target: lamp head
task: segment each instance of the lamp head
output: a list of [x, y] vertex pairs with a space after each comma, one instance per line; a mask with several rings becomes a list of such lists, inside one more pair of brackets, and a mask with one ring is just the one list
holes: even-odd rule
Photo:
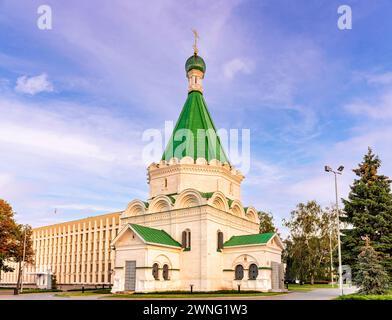
[[340, 173], [341, 172], [344, 170], [344, 166], [340, 165], [342, 166], [338, 166], [340, 167], [337, 169]]
[[326, 172], [331, 172], [332, 170], [332, 168], [326, 165], [324, 168]]

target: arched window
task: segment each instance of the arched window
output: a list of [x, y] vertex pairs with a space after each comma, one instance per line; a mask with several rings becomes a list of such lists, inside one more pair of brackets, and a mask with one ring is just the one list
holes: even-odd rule
[[152, 274], [155, 280], [159, 280], [159, 265], [156, 263], [154, 263], [152, 269]]
[[237, 265], [235, 268], [235, 280], [242, 280], [244, 276], [244, 269], [242, 265]]
[[182, 246], [185, 250], [186, 249], [190, 250], [191, 246], [191, 231], [188, 229], [187, 229], [182, 232]]
[[249, 280], [256, 280], [258, 275], [258, 268], [256, 264], [251, 264], [249, 267]]
[[163, 265], [163, 270], [162, 275], [164, 280], [169, 280], [169, 268], [167, 264]]
[[217, 237], [217, 249], [219, 250], [223, 249], [223, 232], [219, 231], [218, 230]]

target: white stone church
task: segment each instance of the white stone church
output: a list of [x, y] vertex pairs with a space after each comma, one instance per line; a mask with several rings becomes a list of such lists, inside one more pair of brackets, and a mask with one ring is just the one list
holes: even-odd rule
[[[149, 200], [132, 200], [120, 218], [120, 231], [112, 242], [112, 246], [115, 256], [113, 292], [148, 292], [178, 290], [195, 291], [237, 290], [239, 285], [241, 290], [278, 291], [283, 289], [283, 266], [281, 259], [283, 245], [278, 235], [273, 233], [259, 234], [259, 221], [257, 211], [254, 207], [245, 207], [241, 202], [241, 182], [245, 177], [231, 165], [222, 147], [202, 94], [202, 82], [206, 69], [205, 61], [196, 52], [187, 61], [185, 67], [189, 83], [188, 96], [162, 159], [148, 166]], [[205, 134], [202, 141], [189, 138], [189, 133], [193, 133], [196, 138], [203, 130]], [[185, 138], [183, 132], [189, 132]]]

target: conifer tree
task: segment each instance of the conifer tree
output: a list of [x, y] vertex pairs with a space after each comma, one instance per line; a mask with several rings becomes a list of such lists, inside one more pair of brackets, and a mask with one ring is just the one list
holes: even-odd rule
[[341, 219], [348, 227], [342, 231], [344, 235], [342, 238], [342, 254], [344, 263], [351, 266], [354, 274], [358, 271], [357, 258], [364, 244], [363, 236], [368, 236], [375, 250], [380, 253], [380, 258], [387, 272], [391, 275], [392, 270], [392, 197], [390, 185], [392, 181], [387, 177], [378, 173], [381, 163], [380, 159], [373, 152], [369, 146], [367, 154], [364, 157], [358, 168], [353, 170], [358, 177], [353, 184], [347, 200], [343, 199], [344, 209]]
[[380, 261], [379, 255], [370, 244], [369, 238], [366, 235], [365, 239], [365, 245], [362, 250], [358, 257], [358, 261], [357, 266], [358, 270], [355, 279], [355, 283], [360, 287], [359, 293], [366, 294], [385, 294], [389, 287], [389, 278], [387, 273], [384, 269]]

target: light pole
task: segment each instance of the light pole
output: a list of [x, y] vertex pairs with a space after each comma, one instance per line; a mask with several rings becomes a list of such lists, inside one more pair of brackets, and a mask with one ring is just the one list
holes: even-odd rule
[[25, 260], [26, 244], [26, 235], [27, 227], [25, 224], [24, 229], [24, 240], [23, 251], [22, 266], [21, 283], [20, 293], [21, 292], [23, 292], [23, 280], [24, 274]]
[[330, 228], [329, 237], [330, 255], [330, 270], [331, 280], [331, 284], [332, 288], [334, 286], [333, 269], [333, 256], [332, 243], [332, 239], [333, 231], [332, 233], [330, 222], [329, 225], [329, 230]]
[[344, 170], [344, 166], [339, 166], [337, 170], [338, 171], [333, 170], [330, 166], [325, 166], [325, 172], [329, 172], [334, 174], [335, 182], [335, 190], [336, 206], [337, 226], [337, 230], [338, 238], [337, 236], [338, 242], [338, 249], [339, 269], [339, 287], [341, 294], [342, 296], [343, 294], [343, 289], [342, 268], [341, 250], [340, 231], [340, 219], [338, 199], [337, 180], [337, 174], [341, 175], [343, 170]]

